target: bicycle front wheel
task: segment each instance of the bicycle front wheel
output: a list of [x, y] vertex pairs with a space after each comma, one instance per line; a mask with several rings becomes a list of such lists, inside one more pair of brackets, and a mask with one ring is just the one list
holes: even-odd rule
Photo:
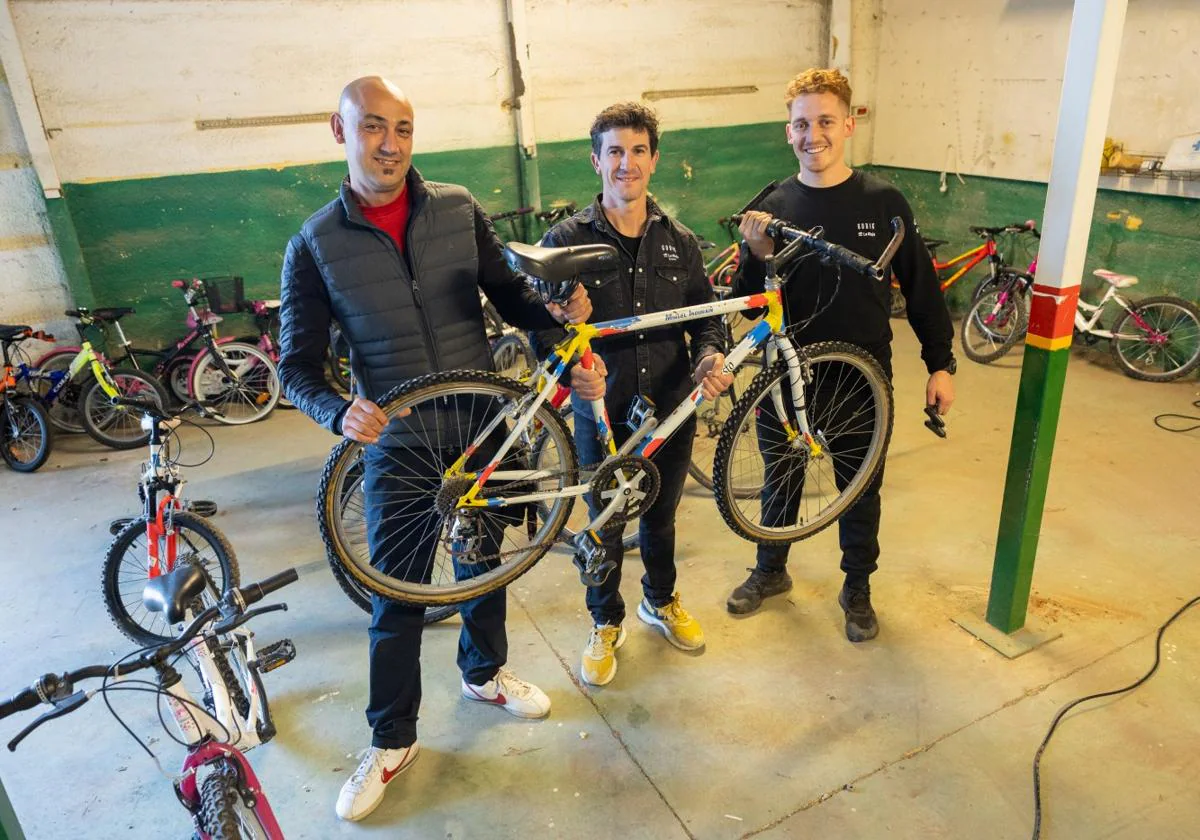
[[[101, 586], [108, 613], [121, 632], [133, 641], [142, 645], [162, 644], [175, 638], [162, 613], [148, 611], [142, 603], [142, 592], [149, 579], [149, 550], [146, 518], [138, 517], [130, 522], [119, 532], [110, 545], [102, 567]], [[201, 517], [180, 510], [173, 513], [174, 535], [160, 537], [157, 544], [161, 571], [166, 572], [169, 541], [173, 539], [175, 544], [175, 567], [188, 562], [202, 568], [217, 591], [223, 593], [239, 583], [239, 567], [232, 548], [222, 533]]]
[[1125, 311], [1114, 324], [1111, 348], [1115, 361], [1127, 375], [1140, 380], [1164, 382], [1174, 380], [1186, 375], [1200, 365], [1200, 309], [1186, 300], [1169, 296], [1145, 298], [1133, 306], [1132, 311]]
[[43, 466], [49, 455], [51, 442], [50, 423], [45, 410], [33, 396], [12, 396], [4, 398], [2, 414], [0, 419], [0, 454], [11, 469], [24, 473], [31, 473]]
[[[730, 388], [712, 400], [703, 402], [697, 412], [697, 425], [688, 472], [699, 484], [709, 490], [714, 488], [711, 471], [720, 434], [729, 416], [733, 406], [742, 395], [747, 393], [753, 380], [762, 371], [763, 363], [759, 357], [750, 357], [734, 372], [734, 381]], [[733, 489], [737, 498], [753, 498], [758, 492], [758, 486], [744, 486]]]
[[[808, 446], [799, 435], [787, 365], [780, 361], [763, 371], [734, 406], [718, 441], [714, 472], [716, 503], [728, 526], [745, 539], [762, 544], [785, 544], [812, 536], [839, 519], [867, 489], [881, 467], [892, 431], [893, 409], [891, 387], [877, 361], [859, 347], [841, 342], [823, 342], [801, 349], [805, 381], [804, 408], [816, 447]], [[753, 499], [742, 498], [741, 489], [752, 486], [759, 488]], [[781, 424], [778, 408], [781, 404], [788, 422]]]
[[960, 338], [965, 354], [976, 363], [987, 364], [1004, 356], [1024, 337], [1028, 324], [1024, 289], [1016, 281], [1005, 284], [990, 284], [974, 303], [960, 325]]
[[[374, 531], [369, 561], [363, 552], [348, 552], [344, 568], [365, 588], [384, 597], [420, 606], [456, 604], [506, 586], [526, 571], [552, 546], [573, 507], [574, 496], [553, 496], [545, 500], [546, 516], [538, 516], [536, 501], [506, 504], [506, 499], [536, 493], [552, 493], [577, 483], [578, 470], [573, 445], [559, 414], [546, 404], [538, 407], [485, 486], [481, 497], [487, 505], [461, 509], [457, 503], [523, 416], [534, 395], [523, 385], [490, 372], [448, 371], [415, 378], [390, 391], [378, 402], [390, 421], [380, 443], [363, 448], [363, 517], [368, 534]], [[532, 451], [544, 434], [555, 452], [554, 468], [534, 466]], [[330, 523], [337, 517], [338, 483], [326, 482], [320, 496]], [[326, 534], [327, 551], [338, 552]], [[459, 471], [446, 475], [457, 463]]]
[[[85, 430], [95, 440], [113, 449], [132, 449], [149, 443], [150, 432], [142, 428], [141, 411], [124, 406], [114, 406], [99, 379], [94, 379], [85, 387], [80, 399], [80, 414]], [[133, 368], [116, 368], [104, 371], [109, 383], [121, 396], [151, 401], [162, 409], [170, 403], [164, 387], [154, 376]]]
[[[367, 537], [363, 488], [362, 444], [346, 439], [333, 448], [326, 460], [317, 497], [317, 516], [321, 535], [327, 549], [327, 559], [336, 582], [351, 601], [368, 614], [372, 612], [371, 592], [346, 570], [352, 554], [360, 564], [371, 564]], [[458, 612], [457, 604], [425, 607], [424, 622], [428, 624], [443, 620]], [[453, 575], [445, 576], [453, 568], [446, 557], [435, 559], [434, 570], [445, 577], [438, 583], [453, 582]]]
[[213, 840], [246, 840], [270, 836], [252, 809], [246, 806], [240, 791], [243, 786], [238, 768], [230, 758], [221, 758], [209, 764], [209, 771], [199, 784], [200, 808], [198, 817], [202, 830]]
[[248, 343], [234, 341], [223, 344], [208, 348], [199, 354], [191, 369], [191, 387], [196, 399], [218, 411], [217, 420], [225, 425], [240, 425], [260, 420], [268, 416], [278, 403], [281, 391], [278, 371], [270, 357], [256, 346]]
[[79, 352], [79, 347], [54, 350], [41, 357], [35, 364], [36, 373], [31, 380], [31, 385], [47, 409], [50, 421], [57, 429], [69, 433], [84, 433], [85, 429], [79, 412], [80, 400], [83, 388], [79, 381], [67, 381], [63, 386], [52, 403], [45, 404], [44, 400], [53, 383], [51, 374], [60, 371], [67, 376], [71, 364]]

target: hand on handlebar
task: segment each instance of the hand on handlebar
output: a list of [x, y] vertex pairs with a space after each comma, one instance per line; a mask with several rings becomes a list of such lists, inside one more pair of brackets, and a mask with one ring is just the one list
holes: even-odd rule
[[771, 235], [767, 232], [767, 228], [774, 219], [770, 214], [760, 211], [749, 210], [742, 214], [738, 229], [750, 250], [757, 259], [764, 260], [774, 253], [774, 241]]

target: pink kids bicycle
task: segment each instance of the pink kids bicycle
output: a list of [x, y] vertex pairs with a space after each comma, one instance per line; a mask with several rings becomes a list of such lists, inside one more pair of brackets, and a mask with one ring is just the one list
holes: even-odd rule
[[[112, 692], [151, 691], [168, 704], [178, 735], [170, 734], [188, 750], [174, 785], [176, 796], [191, 816], [196, 837], [205, 840], [256, 838], [280, 839], [283, 835], [259, 781], [243, 752], [269, 740], [276, 734], [260, 675], [294, 659], [295, 647], [286, 638], [256, 652], [251, 633], [242, 626], [259, 614], [288, 608], [281, 603], [253, 609], [246, 608], [299, 577], [292, 568], [254, 584], [230, 589], [221, 597], [200, 565], [186, 564], [148, 583], [143, 597], [147, 609], [161, 611], [170, 625], [185, 625], [170, 642], [137, 650], [113, 664], [90, 666], [58, 675], [50, 672], [0, 706], [0, 718], [46, 703], [53, 707], [24, 728], [7, 744], [10, 751], [44, 722], [72, 713], [99, 692], [112, 714], [124, 725], [109, 701]], [[133, 672], [155, 670], [156, 681], [126, 680]], [[76, 684], [85, 680], [101, 680], [99, 687], [77, 690]], [[200, 702], [186, 687], [198, 677]], [[183, 659], [189, 666], [182, 675], [175, 667]], [[139, 745], [153, 757], [148, 747], [138, 739]]]

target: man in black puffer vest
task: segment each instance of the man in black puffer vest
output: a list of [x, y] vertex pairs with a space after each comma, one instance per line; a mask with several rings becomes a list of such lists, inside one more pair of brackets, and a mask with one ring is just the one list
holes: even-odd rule
[[[288, 246], [282, 273], [280, 374], [289, 400], [324, 427], [363, 444], [365, 511], [372, 565], [386, 574], [401, 574], [401, 567], [430, 564], [439, 536], [422, 526], [432, 513], [433, 487], [414, 492], [413, 478], [424, 461], [403, 440], [376, 403], [388, 390], [418, 375], [449, 369], [493, 369], [478, 292], [481, 288], [506, 321], [528, 330], [587, 320], [592, 308], [581, 286], [566, 306], [544, 305], [505, 262], [501, 244], [477, 201], [461, 186], [424, 181], [411, 165], [413, 109], [398, 87], [379, 77], [364, 77], [346, 86], [331, 124], [336, 141], [345, 145], [349, 172], [338, 197], [309, 218]], [[424, 610], [374, 596], [370, 632], [370, 684], [367, 717], [373, 731], [371, 748], [341, 791], [335, 811], [342, 820], [361, 820], [380, 804], [387, 784], [417, 758], [416, 721], [421, 697], [419, 656]], [[550, 698], [506, 669], [507, 643], [505, 628], [506, 592], [502, 589], [464, 603], [458, 658], [464, 698], [496, 705], [519, 717], [538, 718], [549, 714]], [[331, 321], [337, 319], [349, 343], [357, 392], [349, 403], [325, 381], [323, 365]], [[604, 395], [603, 376], [576, 365], [571, 386], [593, 399]]]

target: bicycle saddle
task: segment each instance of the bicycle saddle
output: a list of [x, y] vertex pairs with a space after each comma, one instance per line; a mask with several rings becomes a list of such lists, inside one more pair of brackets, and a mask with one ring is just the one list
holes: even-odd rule
[[1137, 276], [1123, 275], [1103, 269], [1097, 269], [1093, 273], [1116, 288], [1124, 288], [1135, 285], [1139, 282]]
[[175, 624], [185, 619], [187, 606], [201, 594], [207, 583], [205, 573], [197, 566], [187, 563], [166, 574], [150, 580], [143, 590], [143, 604], [149, 612], [162, 612], [169, 623]]
[[947, 240], [928, 238], [923, 237], [923, 241], [926, 247], [931, 251], [949, 243]]
[[25, 333], [32, 329], [26, 325], [0, 325], [0, 340], [6, 341], [10, 341], [19, 337], [23, 337]]
[[717, 248], [717, 244], [709, 240], [698, 240], [697, 243], [701, 250], [708, 250], [712, 249]]
[[505, 255], [508, 262], [514, 269], [550, 284], [561, 284], [576, 279], [584, 272], [615, 268], [619, 265], [617, 251], [612, 245], [596, 244], [550, 248], [516, 242], [511, 242], [506, 246]]

